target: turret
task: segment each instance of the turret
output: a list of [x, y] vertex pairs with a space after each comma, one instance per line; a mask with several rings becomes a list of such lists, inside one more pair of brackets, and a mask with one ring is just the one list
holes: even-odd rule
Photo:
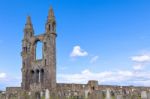
[[34, 35], [34, 31], [33, 27], [30, 16], [27, 16], [27, 21], [25, 25], [24, 32], [24, 37], [25, 39], [28, 38], [32, 37]]
[[30, 62], [30, 54], [31, 56], [30, 51], [31, 43], [30, 42], [30, 38], [33, 37], [34, 33], [34, 32], [30, 16], [28, 16], [27, 19], [27, 21], [25, 25], [24, 32], [24, 37], [22, 41], [22, 53], [21, 51], [22, 59], [22, 87], [24, 90], [28, 90], [29, 88], [29, 83], [30, 81], [29, 77], [26, 76], [29, 76], [29, 69], [31, 65]]
[[56, 23], [53, 9], [51, 6], [50, 8], [47, 20], [46, 27], [46, 33], [56, 33]]

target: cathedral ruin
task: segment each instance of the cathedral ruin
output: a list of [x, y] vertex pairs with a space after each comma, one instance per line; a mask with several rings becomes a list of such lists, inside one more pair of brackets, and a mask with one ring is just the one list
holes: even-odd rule
[[[93, 80], [89, 80], [87, 84], [75, 84], [57, 83], [56, 80], [56, 39], [57, 35], [56, 30], [56, 22], [54, 13], [52, 7], [51, 7], [48, 14], [47, 21], [45, 25], [45, 32], [42, 34], [38, 35], [34, 35], [34, 31], [31, 20], [30, 16], [27, 17], [27, 21], [25, 25], [24, 32], [24, 36], [22, 42], [22, 50], [21, 54], [22, 58], [22, 80], [21, 87], [7, 87], [5, 92], [0, 92], [0, 99], [150, 99], [150, 87], [145, 87], [123, 86], [118, 86], [104, 85], [100, 85], [99, 86], [98, 81]], [[40, 42], [42, 43], [42, 59], [37, 59], [36, 56], [36, 47], [39, 41]]]

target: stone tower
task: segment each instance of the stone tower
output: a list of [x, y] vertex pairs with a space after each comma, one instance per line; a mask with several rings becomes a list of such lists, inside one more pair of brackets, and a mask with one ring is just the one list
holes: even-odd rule
[[[51, 7], [49, 11], [49, 12], [46, 24], [45, 25], [45, 31], [43, 34], [35, 36], [33, 27], [30, 16], [27, 17], [27, 21], [25, 25], [24, 32], [24, 37], [22, 41], [22, 53], [21, 51], [22, 59], [22, 89], [25, 91], [39, 93], [46, 90], [46, 89], [50, 90], [54, 90], [56, 87], [56, 23], [54, 13], [52, 7]], [[42, 42], [42, 59], [37, 59], [36, 56], [36, 50], [37, 44], [38, 42]]]

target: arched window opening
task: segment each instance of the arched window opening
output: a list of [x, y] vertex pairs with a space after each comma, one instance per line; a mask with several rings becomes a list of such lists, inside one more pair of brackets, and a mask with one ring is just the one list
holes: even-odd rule
[[38, 41], [36, 44], [36, 60], [41, 59], [43, 58], [43, 54], [42, 45], [43, 45], [41, 41]]
[[32, 69], [31, 71], [31, 83], [34, 83], [34, 77], [35, 73]]
[[41, 74], [40, 81], [42, 84], [44, 80], [44, 69], [41, 69], [40, 74]]
[[26, 54], [27, 52], [27, 47], [23, 47], [23, 50]]
[[25, 67], [25, 62], [23, 62], [23, 67]]
[[36, 70], [36, 83], [39, 83], [39, 70]]
[[92, 89], [95, 90], [95, 87], [93, 85]]
[[49, 23], [49, 31], [51, 31], [51, 25]]

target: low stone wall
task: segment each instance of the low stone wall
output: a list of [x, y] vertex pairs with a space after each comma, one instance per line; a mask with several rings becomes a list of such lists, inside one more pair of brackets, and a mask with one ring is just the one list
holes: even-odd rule
[[19, 87], [8, 87], [6, 88], [6, 92], [1, 92], [0, 95], [0, 99], [150, 99], [150, 88], [148, 87], [142, 87], [124, 86], [116, 86], [100, 85], [95, 81], [91, 81], [87, 84], [67, 84], [59, 83], [58, 82], [57, 87], [55, 90], [43, 89], [38, 91], [34, 90], [33, 92], [25, 92]]

